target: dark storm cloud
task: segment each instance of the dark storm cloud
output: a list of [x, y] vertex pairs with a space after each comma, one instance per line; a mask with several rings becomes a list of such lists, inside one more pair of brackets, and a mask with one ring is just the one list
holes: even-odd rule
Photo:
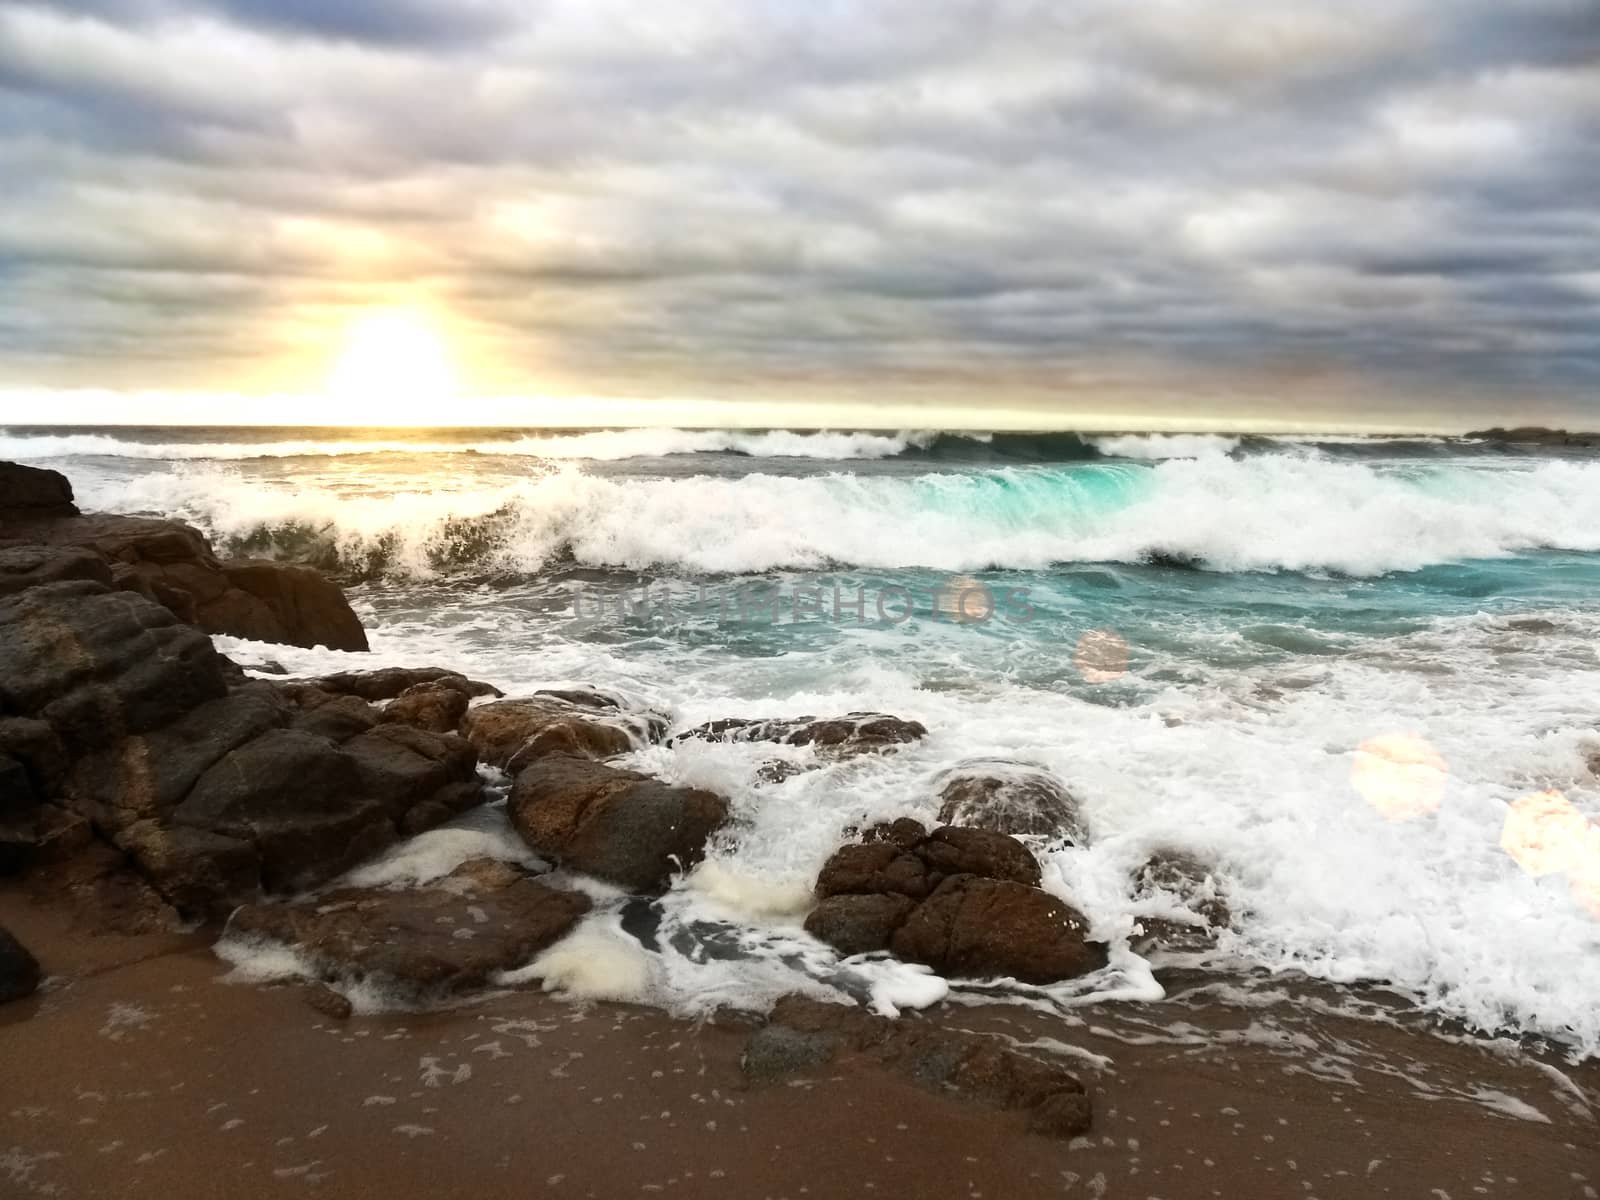
[[1600, 372], [1600, 11], [1591, 0], [1282, 4], [1259, 0], [1039, 3], [1028, 0], [888, 0], [867, 4], [710, 0], [644, 5], [610, 0], [478, 1], [148, 0], [0, 3], [0, 382], [81, 379], [134, 358], [153, 383], [286, 353], [272, 330], [324, 323], [393, 295], [422, 295], [453, 313], [503, 383], [530, 369], [647, 392], [665, 379], [714, 395], [722, 384], [911, 370], [979, 380], [1003, 366], [1047, 379], [1095, 379], [1103, 371], [1330, 372], [1385, 375], [1435, 392], [1529, 382], [1583, 400]]

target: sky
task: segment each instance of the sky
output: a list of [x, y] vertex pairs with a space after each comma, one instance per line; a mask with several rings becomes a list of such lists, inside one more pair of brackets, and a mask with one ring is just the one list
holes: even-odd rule
[[820, 424], [961, 426], [1466, 428], [1498, 422], [1600, 427], [1600, 0], [1050, 0], [440, 0], [0, 0], [0, 423], [79, 421]]

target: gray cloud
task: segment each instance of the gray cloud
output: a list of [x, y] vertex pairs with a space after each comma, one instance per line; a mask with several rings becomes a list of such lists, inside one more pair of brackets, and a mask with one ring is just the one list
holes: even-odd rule
[[699, 0], [656, 6], [573, 0], [534, 5], [226, 0], [103, 0], [0, 5], [0, 385], [116, 381], [225, 387], [248, 364], [251, 379], [311, 380], [336, 323], [365, 306], [418, 297], [444, 313], [483, 386], [804, 395], [806, 380], [870, 390], [878, 380], [948, 379], [959, 393], [1024, 381], [1037, 394], [1110, 377], [1167, 394], [1169, 380], [1204, 373], [1267, 396], [1286, 378], [1341, 376], [1397, 396], [1531, 395], [1587, 403], [1600, 369], [1600, 17], [1590, 0], [1276, 4], [1261, 0], [883, 2], [859, 7]]

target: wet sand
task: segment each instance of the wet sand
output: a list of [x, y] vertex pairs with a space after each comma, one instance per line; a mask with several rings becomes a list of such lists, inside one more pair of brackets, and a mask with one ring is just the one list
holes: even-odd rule
[[1306, 986], [1292, 998], [1174, 975], [1166, 1004], [1094, 1007], [1069, 1018], [1002, 1005], [946, 1006], [904, 1020], [931, 1020], [1070, 1057], [1094, 1096], [1093, 1133], [1070, 1143], [1027, 1134], [1024, 1116], [933, 1093], [876, 1068], [845, 1062], [753, 1089], [738, 1068], [748, 1023], [690, 1024], [636, 1006], [572, 1004], [534, 992], [503, 993], [448, 1012], [331, 1019], [308, 1004], [304, 988], [230, 985], [202, 937], [87, 935], [15, 892], [0, 891], [0, 919], [35, 951], [53, 981], [39, 997], [0, 1009], [0, 1195], [159, 1197], [612, 1197], [659, 1194], [748, 1197], [1255, 1197], [1600, 1197], [1600, 1069], [1501, 1042], [1449, 1037], [1320, 1009], [1351, 1004], [1349, 994]]

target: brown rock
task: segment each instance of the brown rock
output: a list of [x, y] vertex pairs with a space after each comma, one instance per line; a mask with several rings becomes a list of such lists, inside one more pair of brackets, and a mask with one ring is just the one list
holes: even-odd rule
[[1002, 1108], [1027, 1111], [1031, 1130], [1049, 1136], [1068, 1138], [1085, 1132], [1090, 1127], [1091, 1103], [1083, 1083], [1060, 1064], [1037, 1059], [977, 1033], [942, 1028], [917, 1016], [894, 1021], [873, 1015], [858, 1007], [831, 1003], [791, 995], [778, 1001], [765, 1029], [752, 1038], [741, 1066], [752, 1083], [773, 1082], [793, 1073], [837, 1062], [843, 1067], [851, 1056], [882, 1067], [927, 1088]]
[[933, 889], [925, 863], [919, 857], [903, 851], [893, 842], [880, 842], [871, 844], [848, 844], [836, 851], [822, 868], [816, 884], [816, 894], [822, 898], [846, 894], [874, 894], [893, 893], [917, 899], [927, 896]]
[[308, 688], [294, 688], [285, 692], [292, 695], [299, 711], [292, 723], [294, 728], [323, 737], [337, 744], [341, 744], [358, 735], [376, 728], [383, 718], [380, 710], [359, 697], [352, 695], [335, 695]]
[[591, 905], [583, 894], [551, 888], [505, 863], [475, 859], [433, 884], [410, 890], [340, 889], [297, 904], [252, 904], [239, 909], [228, 922], [227, 936], [266, 938], [293, 946], [313, 962], [326, 978], [398, 984], [418, 1000], [453, 994], [485, 985], [496, 972], [521, 966], [567, 933]]
[[926, 964], [944, 975], [985, 978], [1008, 977], [1031, 983], [1050, 983], [1086, 974], [1105, 965], [1104, 948], [1087, 940], [1087, 922], [1078, 912], [1048, 893], [1019, 883], [961, 875], [946, 880], [918, 907], [894, 935], [890, 947], [899, 958]]
[[1064, 840], [1069, 845], [1086, 845], [1089, 834], [1078, 805], [1057, 778], [1044, 769], [1031, 764], [999, 759], [974, 759], [961, 764], [946, 773], [940, 794], [939, 820], [942, 824], [973, 827], [1010, 835], [1038, 836]]
[[987, 830], [947, 826], [937, 829], [915, 848], [915, 853], [931, 871], [944, 876], [971, 874], [990, 879], [1007, 880], [1033, 887], [1039, 886], [1041, 875], [1039, 866], [1033, 855], [1014, 838]]
[[60, 472], [8, 462], [0, 462], [0, 529], [11, 519], [28, 519], [42, 517], [69, 517], [77, 514], [70, 482]]
[[469, 710], [462, 722], [461, 732], [476, 748], [483, 761], [514, 772], [548, 754], [580, 755], [598, 760], [629, 751], [636, 744], [633, 734], [618, 717], [550, 695], [536, 695], [524, 698], [495, 701]]
[[861, 841], [869, 844], [883, 842], [892, 843], [904, 850], [914, 850], [927, 836], [927, 829], [922, 823], [914, 819], [902, 817], [889, 822], [880, 823], [867, 828], [861, 833]]
[[41, 978], [39, 963], [4, 927], [0, 927], [0, 1004], [24, 998], [36, 990]]
[[625, 771], [568, 753], [543, 756], [518, 774], [507, 805], [512, 824], [532, 848], [579, 871], [641, 893], [663, 889], [674, 872], [686, 869], [702, 859], [709, 836], [727, 819], [728, 804], [725, 798], [701, 789], [674, 787], [636, 772]]
[[906, 896], [892, 893], [872, 895], [839, 894], [826, 898], [807, 916], [804, 927], [808, 933], [831, 946], [841, 954], [847, 956], [887, 950], [893, 934], [915, 908], [915, 901]]
[[458, 727], [469, 706], [471, 695], [465, 690], [453, 685], [453, 679], [447, 679], [416, 684], [406, 689], [383, 710], [382, 721], [392, 723], [403, 723], [436, 733], [454, 732]]

